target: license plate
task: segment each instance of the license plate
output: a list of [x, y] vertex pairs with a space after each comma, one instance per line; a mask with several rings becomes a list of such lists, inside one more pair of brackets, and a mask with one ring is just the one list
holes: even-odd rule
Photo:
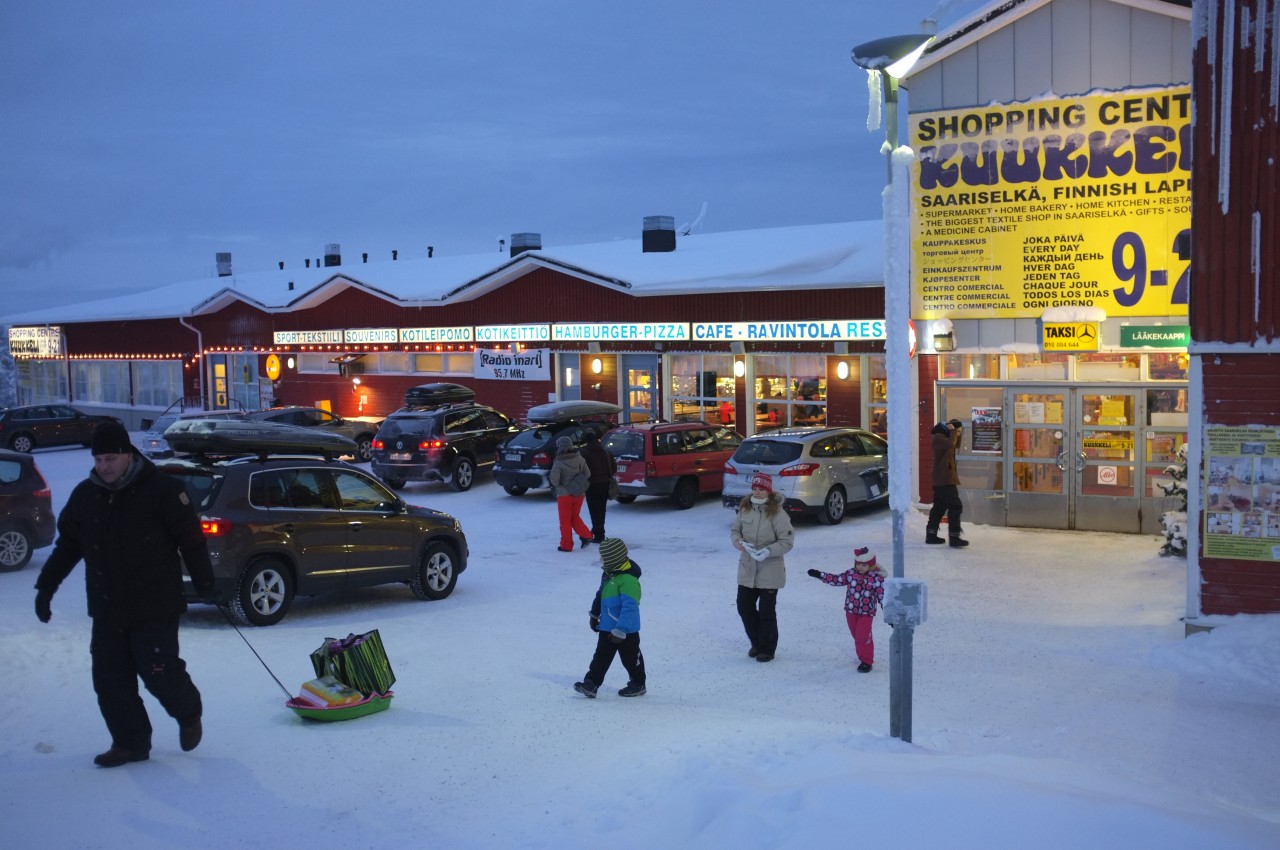
[[390, 453], [389, 457], [391, 461], [407, 461], [411, 459], [412, 455], [411, 453], [404, 452], [400, 453]]
[[626, 471], [627, 467], [627, 463], [617, 463], [616, 468], [619, 473]]
[[506, 453], [504, 456], [504, 460], [510, 462], [517, 462], [521, 460], [521, 455], [517, 454], [510, 453]]

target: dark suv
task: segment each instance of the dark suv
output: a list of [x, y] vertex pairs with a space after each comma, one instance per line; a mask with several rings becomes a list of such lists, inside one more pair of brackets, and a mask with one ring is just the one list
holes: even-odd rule
[[604, 442], [605, 449], [614, 457], [617, 466], [618, 502], [632, 503], [638, 495], [667, 496], [679, 510], [691, 508], [702, 493], [719, 493], [722, 488], [725, 464], [743, 440], [733, 429], [701, 422], [660, 422], [623, 425], [609, 432]]
[[515, 422], [492, 408], [469, 401], [424, 408], [405, 407], [384, 419], [372, 443], [371, 471], [393, 488], [401, 489], [407, 481], [445, 481], [458, 491], [468, 491], [473, 484], [477, 470], [493, 466], [497, 446], [520, 429]]
[[493, 477], [510, 495], [519, 496], [531, 489], [549, 488], [548, 476], [556, 451], [556, 440], [563, 435], [569, 437], [577, 448], [582, 446], [589, 431], [602, 437], [617, 424], [612, 419], [622, 410], [618, 406], [604, 402], [570, 400], [531, 407], [527, 417], [532, 426], [521, 431], [498, 447]]
[[[407, 504], [364, 471], [345, 462], [320, 457], [257, 455], [226, 457], [194, 455], [156, 463], [161, 470], [182, 480], [203, 524], [215, 575], [215, 602], [228, 608], [243, 623], [260, 626], [276, 624], [286, 615], [295, 596], [395, 582], [406, 583], [418, 598], [440, 600], [450, 595], [467, 563], [469, 548], [459, 522], [447, 513]], [[188, 596], [196, 595], [188, 580]]]

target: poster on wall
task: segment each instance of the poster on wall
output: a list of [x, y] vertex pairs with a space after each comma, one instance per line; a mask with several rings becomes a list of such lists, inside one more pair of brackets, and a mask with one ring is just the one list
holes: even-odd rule
[[1180, 86], [1132, 89], [912, 114], [910, 124], [911, 144], [917, 155], [911, 170], [912, 318], [1039, 318], [1048, 308], [1098, 307], [1108, 316], [1187, 316], [1190, 263], [1179, 254], [1190, 238], [1190, 88]]
[[973, 407], [971, 411], [971, 433], [972, 451], [1000, 453], [1002, 449], [1002, 407]]
[[1205, 495], [1203, 549], [1206, 557], [1252, 560], [1280, 561], [1280, 429], [1258, 427], [1224, 427], [1208, 426], [1205, 432]]

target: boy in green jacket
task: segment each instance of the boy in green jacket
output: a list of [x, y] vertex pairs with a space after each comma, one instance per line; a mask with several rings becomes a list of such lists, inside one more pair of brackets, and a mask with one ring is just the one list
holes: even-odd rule
[[617, 692], [621, 697], [636, 697], [646, 694], [646, 673], [640, 647], [640, 628], [639, 605], [641, 594], [639, 566], [630, 558], [625, 542], [617, 538], [606, 538], [598, 545], [603, 577], [590, 611], [590, 626], [597, 634], [597, 646], [584, 680], [576, 683], [573, 689], [589, 698], [594, 698], [616, 654], [629, 674], [628, 684]]

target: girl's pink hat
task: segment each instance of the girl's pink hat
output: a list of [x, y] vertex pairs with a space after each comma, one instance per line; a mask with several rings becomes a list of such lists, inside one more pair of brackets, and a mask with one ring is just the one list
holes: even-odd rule
[[855, 560], [855, 564], [873, 567], [877, 565], [875, 554], [867, 547], [862, 547], [854, 549]]
[[772, 492], [772, 479], [770, 475], [762, 472], [757, 472], [752, 477], [750, 483], [752, 489], [759, 488], [766, 490], [768, 492]]

